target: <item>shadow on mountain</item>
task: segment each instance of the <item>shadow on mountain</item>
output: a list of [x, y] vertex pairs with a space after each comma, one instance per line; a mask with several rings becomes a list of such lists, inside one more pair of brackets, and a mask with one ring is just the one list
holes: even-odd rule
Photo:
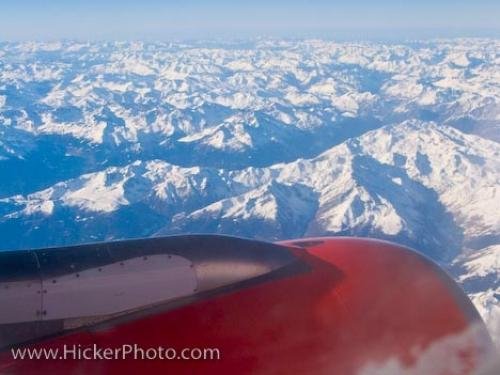
[[394, 241], [412, 247], [438, 261], [449, 261], [459, 252], [463, 243], [463, 232], [454, 221], [453, 217], [440, 202], [436, 192], [411, 179], [404, 170], [404, 164], [400, 167], [383, 164], [371, 157], [363, 155], [355, 157], [353, 161], [353, 176], [358, 183], [365, 188], [377, 204], [383, 204], [382, 199], [390, 203], [398, 215], [405, 222], [404, 229], [396, 235], [389, 235], [371, 226], [351, 229], [341, 234], [368, 236]]
[[[0, 175], [5, 182], [0, 185], [0, 197], [7, 197], [16, 194], [26, 194], [49, 187], [58, 182], [100, 169], [100, 165], [95, 163], [88, 145], [78, 141], [71, 137], [59, 136], [40, 136], [31, 150], [19, 157], [15, 156], [0, 161]], [[72, 149], [76, 152], [71, 155]]]
[[474, 119], [470, 117], [462, 117], [451, 122], [448, 124], [467, 134], [474, 134], [493, 141], [500, 142], [500, 125], [498, 121], [479, 121]]
[[[309, 223], [313, 218], [318, 207], [319, 194], [311, 188], [302, 184], [286, 185], [273, 181], [264, 189], [256, 189], [261, 192], [258, 196], [250, 192], [234, 198], [230, 198], [220, 201], [220, 210], [208, 210], [195, 216], [177, 215], [171, 224], [162, 229], [158, 234], [203, 233], [228, 234], [266, 240], [280, 240], [301, 237], [305, 232]], [[263, 204], [271, 201], [275, 203], [277, 211], [273, 217], [265, 217], [255, 212], [260, 210]], [[229, 211], [234, 211], [236, 205], [240, 205], [244, 212], [238, 211], [240, 215], [227, 215]]]
[[137, 203], [132, 205], [124, 206], [111, 213], [103, 213], [87, 214], [83, 217], [70, 207], [57, 206], [51, 216], [45, 216], [38, 214], [27, 217], [14, 218], [0, 221], [0, 231], [3, 235], [0, 245], [0, 250], [14, 250], [58, 246], [130, 238], [146, 237], [158, 230], [166, 224], [166, 218], [143, 203]]

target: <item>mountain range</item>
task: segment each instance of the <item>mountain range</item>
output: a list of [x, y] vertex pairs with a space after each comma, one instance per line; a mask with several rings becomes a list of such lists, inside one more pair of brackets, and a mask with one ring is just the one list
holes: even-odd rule
[[224, 233], [268, 240], [327, 235], [367, 236], [391, 240], [414, 248], [443, 265], [469, 294], [495, 335], [500, 331], [500, 39], [454, 39], [392, 43], [259, 39], [242, 41], [172, 43], [118, 42], [34, 42], [0, 43], [0, 250], [17, 249], [189, 232]]

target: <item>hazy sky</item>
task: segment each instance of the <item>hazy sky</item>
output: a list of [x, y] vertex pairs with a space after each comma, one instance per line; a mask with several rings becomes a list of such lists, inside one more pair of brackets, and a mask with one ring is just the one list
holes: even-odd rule
[[224, 37], [231, 36], [238, 37], [264, 35], [285, 36], [382, 37], [380, 38], [459, 36], [500, 36], [500, 0], [419, 0], [407, 1], [385, 0], [309, 0], [252, 0], [248, 1], [228, 0], [144, 0], [140, 1], [122, 0], [0, 0], [0, 40], [104, 39], [163, 39]]

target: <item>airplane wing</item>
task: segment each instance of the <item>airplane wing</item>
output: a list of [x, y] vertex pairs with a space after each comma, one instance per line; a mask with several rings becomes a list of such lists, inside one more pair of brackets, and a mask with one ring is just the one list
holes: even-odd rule
[[[187, 235], [0, 253], [0, 374], [123, 374], [140, 372], [154, 374], [358, 374], [387, 373], [383, 369], [424, 369], [425, 374], [442, 373], [471, 374], [479, 368], [492, 348], [491, 341], [479, 316], [467, 297], [448, 275], [435, 264], [415, 251], [383, 241], [342, 237], [301, 239], [274, 243], [217, 235]], [[159, 355], [160, 348], [169, 350], [170, 358]], [[44, 349], [40, 359], [28, 358]], [[101, 358], [104, 350], [111, 354], [109, 359]], [[46, 359], [48, 349], [54, 356]], [[14, 357], [24, 353], [24, 359]]]

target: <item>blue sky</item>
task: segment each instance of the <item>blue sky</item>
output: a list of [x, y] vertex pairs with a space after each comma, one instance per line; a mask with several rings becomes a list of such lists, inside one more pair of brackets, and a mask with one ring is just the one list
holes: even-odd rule
[[360, 38], [367, 37], [393, 38], [400, 37], [479, 36], [500, 36], [500, 0], [421, 0], [407, 1], [385, 0], [351, 0], [347, 1], [329, 0], [255, 0], [251, 1], [223, 0], [145, 0], [139, 1], [121, 0], [0, 0], [0, 40], [109, 39], [170, 39], [268, 35], [279, 36], [332, 36]]

